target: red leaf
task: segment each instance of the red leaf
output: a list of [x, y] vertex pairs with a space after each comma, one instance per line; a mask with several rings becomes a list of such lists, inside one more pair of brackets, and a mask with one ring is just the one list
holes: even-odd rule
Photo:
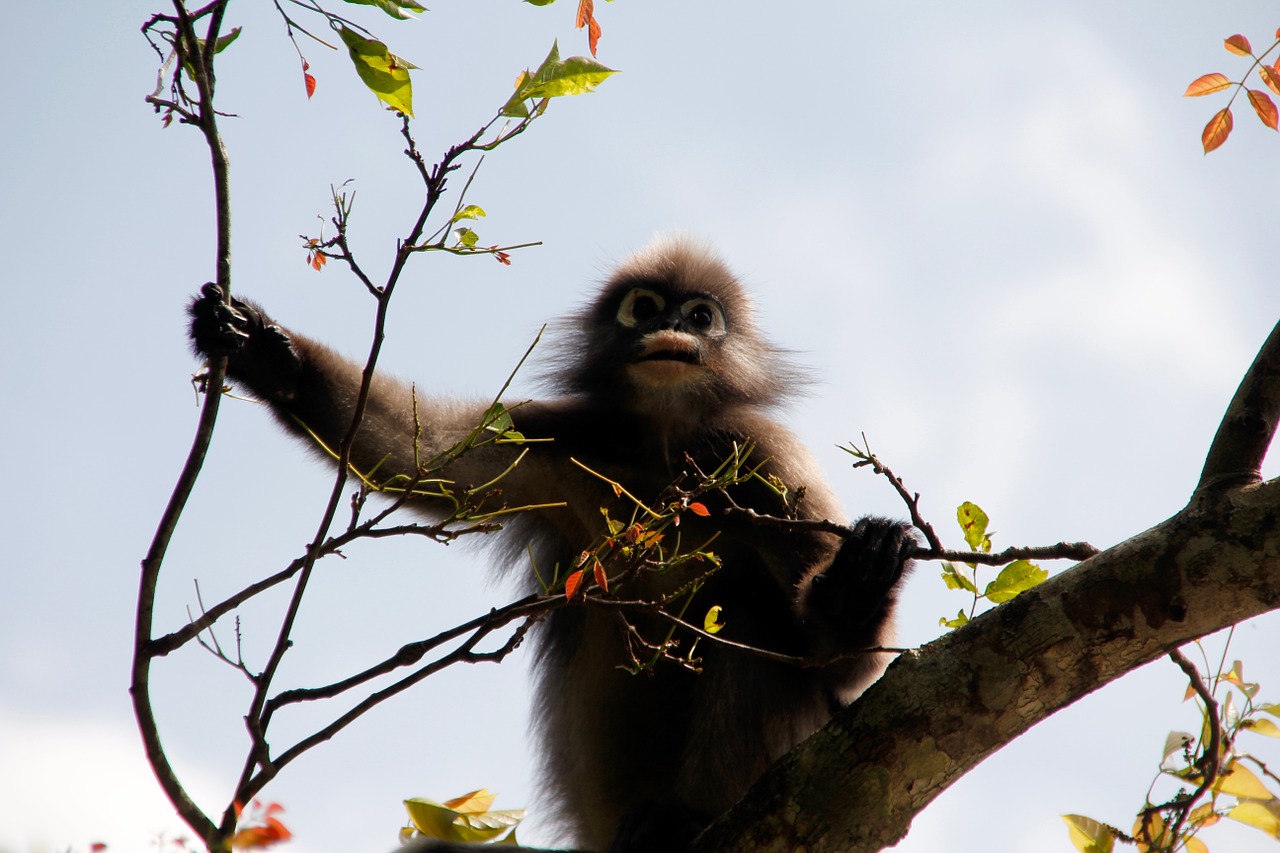
[[1231, 80], [1221, 73], [1211, 73], [1199, 77], [1189, 85], [1184, 93], [1184, 96], [1191, 97], [1203, 96], [1229, 88], [1232, 84]]
[[1248, 40], [1244, 35], [1236, 34], [1224, 40], [1224, 47], [1231, 53], [1243, 56], [1248, 56], [1252, 55], [1251, 47]]
[[573, 598], [578, 590], [583, 578], [583, 570], [580, 569], [567, 577], [565, 584], [565, 593], [567, 598]]
[[107, 844], [100, 842], [92, 842], [89, 849], [93, 853], [102, 853], [102, 851], [106, 851], [108, 848]]
[[1271, 66], [1263, 65], [1259, 65], [1259, 75], [1270, 90], [1280, 96], [1280, 71]]
[[588, 30], [589, 49], [593, 57], [596, 56], [598, 43], [602, 30], [594, 16], [594, 0], [579, 0], [576, 22], [576, 28], [580, 29], [586, 26]]
[[708, 517], [710, 514], [709, 510], [701, 502], [692, 502], [688, 507], [691, 512], [701, 517]]
[[593, 571], [595, 582], [604, 592], [608, 592], [608, 580], [604, 568], [598, 560], [594, 562]]
[[1272, 99], [1265, 92], [1258, 90], [1248, 90], [1248, 96], [1249, 100], [1260, 120], [1266, 125], [1274, 130], [1280, 129], [1278, 123], [1280, 116]]
[[307, 95], [309, 99], [313, 96], [316, 89], [316, 78], [308, 73], [304, 73], [304, 83]]
[[1216, 149], [1225, 142], [1233, 127], [1233, 119], [1229, 108], [1225, 108], [1213, 116], [1202, 132], [1202, 145], [1206, 154]]

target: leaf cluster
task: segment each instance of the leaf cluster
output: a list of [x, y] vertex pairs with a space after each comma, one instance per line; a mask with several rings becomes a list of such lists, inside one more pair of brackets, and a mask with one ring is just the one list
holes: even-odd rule
[[1249, 89], [1246, 83], [1251, 72], [1255, 70], [1267, 89], [1280, 97], [1280, 57], [1269, 65], [1265, 59], [1280, 46], [1280, 30], [1276, 30], [1274, 42], [1261, 55], [1255, 55], [1249, 41], [1244, 35], [1237, 34], [1224, 39], [1224, 48], [1233, 55], [1249, 57], [1254, 61], [1239, 81], [1234, 81], [1225, 75], [1217, 72], [1203, 75], [1191, 83], [1183, 94], [1188, 97], [1200, 97], [1235, 88], [1227, 105], [1213, 115], [1202, 131], [1202, 147], [1206, 154], [1221, 146], [1233, 130], [1234, 122], [1231, 107], [1237, 95], [1244, 92], [1250, 105], [1262, 123], [1273, 130], [1280, 130], [1280, 114], [1271, 96], [1263, 89]]
[[[1183, 701], [1195, 699], [1200, 719], [1199, 732], [1171, 731], [1165, 739], [1159, 770], [1129, 833], [1082, 815], [1064, 815], [1072, 844], [1082, 853], [1111, 853], [1117, 842], [1132, 845], [1141, 853], [1208, 853], [1209, 846], [1198, 834], [1226, 818], [1255, 828], [1280, 841], [1280, 777], [1255, 755], [1241, 748], [1237, 741], [1244, 732], [1280, 739], [1280, 705], [1257, 701], [1260, 685], [1244, 679], [1242, 662], [1238, 660], [1225, 670], [1226, 648], [1220, 663], [1213, 675], [1206, 659], [1200, 671], [1177, 651], [1171, 656], [1191, 679]], [[1156, 799], [1154, 791], [1164, 783], [1173, 783], [1171, 794]], [[1199, 642], [1195, 643], [1203, 658], [1205, 648]]]

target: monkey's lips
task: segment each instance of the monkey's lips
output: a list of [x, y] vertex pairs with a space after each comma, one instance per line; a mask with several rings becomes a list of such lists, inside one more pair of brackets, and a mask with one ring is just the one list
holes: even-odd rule
[[702, 372], [701, 356], [697, 340], [687, 333], [664, 330], [649, 334], [643, 340], [639, 353], [630, 368], [632, 375], [642, 383], [655, 386], [665, 386], [682, 383], [694, 378]]

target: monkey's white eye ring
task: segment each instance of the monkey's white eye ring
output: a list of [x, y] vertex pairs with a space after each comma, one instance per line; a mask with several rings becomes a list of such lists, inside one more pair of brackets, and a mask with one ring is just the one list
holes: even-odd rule
[[632, 328], [659, 315], [665, 308], [665, 299], [656, 292], [643, 288], [634, 288], [624, 297], [617, 314], [617, 321], [625, 327]]
[[690, 326], [704, 334], [723, 334], [726, 329], [726, 324], [723, 309], [719, 303], [711, 299], [705, 298], [697, 298], [686, 301], [681, 307], [681, 313]]

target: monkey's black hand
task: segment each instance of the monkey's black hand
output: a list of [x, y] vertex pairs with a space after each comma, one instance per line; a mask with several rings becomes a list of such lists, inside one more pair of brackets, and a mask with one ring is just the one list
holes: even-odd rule
[[228, 375], [244, 382], [255, 393], [265, 398], [289, 396], [303, 365], [287, 333], [254, 304], [232, 298], [230, 306], [223, 303], [223, 289], [212, 283], [206, 283], [189, 307], [191, 342], [197, 354], [204, 357], [228, 356]]
[[889, 615], [896, 600], [895, 587], [910, 570], [910, 558], [918, 546], [910, 524], [869, 516], [858, 520], [828, 569], [813, 578], [808, 597], [808, 610], [846, 642], [872, 642], [874, 633]]

